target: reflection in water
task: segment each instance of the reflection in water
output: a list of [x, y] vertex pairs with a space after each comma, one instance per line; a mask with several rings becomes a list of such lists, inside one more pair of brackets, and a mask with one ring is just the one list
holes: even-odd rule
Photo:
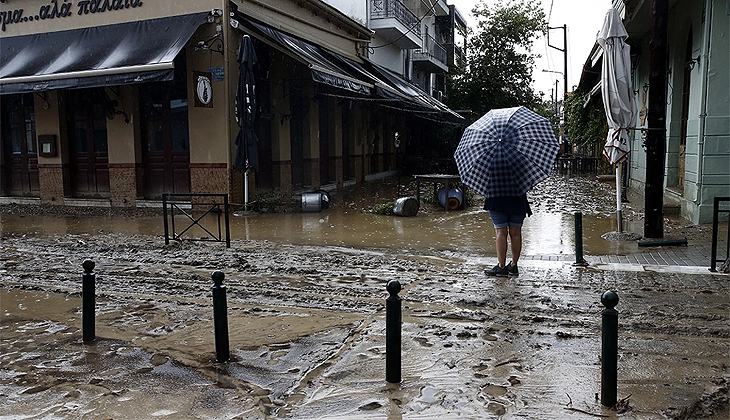
[[[270, 214], [230, 217], [231, 240], [264, 240], [299, 245], [394, 249], [415, 252], [453, 252], [467, 256], [494, 256], [494, 229], [487, 212], [480, 209], [447, 212], [443, 211], [421, 212], [415, 217], [381, 216], [343, 208], [331, 208], [318, 213]], [[26, 216], [2, 214], [0, 218], [0, 235], [6, 235], [72, 235], [110, 233], [164, 235], [162, 217], [92, 217]], [[523, 255], [574, 255], [574, 214], [539, 211], [525, 221], [523, 228]], [[602, 234], [615, 230], [614, 218], [583, 216], [583, 235], [584, 253], [596, 255], [624, 253], [637, 249], [636, 242], [610, 242], [601, 238]], [[213, 233], [218, 234], [217, 215], [211, 214], [202, 219], [200, 223]], [[209, 235], [196, 225], [185, 233], [185, 237], [204, 238]], [[178, 217], [175, 223], [176, 232], [180, 233], [190, 225], [189, 219]], [[642, 228], [639, 222], [628, 222], [626, 230], [635, 231]]]

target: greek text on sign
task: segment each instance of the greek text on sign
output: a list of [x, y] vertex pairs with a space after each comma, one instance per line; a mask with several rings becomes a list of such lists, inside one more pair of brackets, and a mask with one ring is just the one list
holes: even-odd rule
[[67, 0], [50, 0], [48, 4], [40, 6], [39, 10], [34, 13], [21, 8], [17, 9], [0, 11], [0, 30], [5, 31], [8, 24], [26, 23], [35, 21], [69, 17], [75, 13], [80, 16], [84, 15], [116, 11], [125, 9], [141, 7], [143, 4], [143, 0], [77, 0], [74, 8], [74, 2]]

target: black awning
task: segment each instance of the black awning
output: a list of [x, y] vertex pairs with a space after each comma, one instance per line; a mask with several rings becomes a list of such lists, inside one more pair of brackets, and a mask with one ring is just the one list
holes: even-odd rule
[[424, 91], [420, 88], [384, 67], [366, 58], [362, 57], [364, 62], [363, 67], [379, 81], [378, 85], [380, 89], [379, 93], [384, 96], [392, 96], [392, 92], [397, 92], [401, 95], [409, 98], [411, 104], [417, 107], [431, 111], [438, 115], [439, 117], [458, 124], [463, 124], [466, 122], [465, 118], [452, 110], [444, 104]]
[[349, 72], [342, 64], [337, 55], [309, 42], [284, 33], [267, 25], [254, 21], [237, 12], [235, 17], [238, 21], [242, 30], [272, 47], [277, 49], [304, 64], [310, 68], [313, 81], [367, 96], [371, 95], [372, 83], [365, 81]]
[[6, 94], [68, 88], [76, 88], [171, 80], [173, 75], [173, 60], [183, 48], [198, 27], [204, 22], [208, 12], [193, 14], [47, 33], [0, 38], [0, 94]]

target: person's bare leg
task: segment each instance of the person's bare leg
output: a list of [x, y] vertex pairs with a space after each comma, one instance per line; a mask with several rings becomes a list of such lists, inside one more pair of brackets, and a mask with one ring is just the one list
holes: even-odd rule
[[506, 264], [506, 257], [508, 246], [507, 242], [508, 232], [508, 228], [507, 227], [503, 228], [496, 228], [496, 248], [499, 266], [500, 268], [504, 268]]
[[[516, 266], [518, 261], [521, 254], [522, 242], [521, 232], [521, 228], [517, 227], [509, 227], [508, 229], [510, 240], [510, 244], [512, 260], [513, 265]], [[506, 249], [505, 251], [505, 259], [506, 257]]]

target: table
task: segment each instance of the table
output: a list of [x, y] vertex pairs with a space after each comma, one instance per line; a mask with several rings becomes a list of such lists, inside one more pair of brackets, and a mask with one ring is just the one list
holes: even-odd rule
[[[437, 188], [438, 184], [444, 184], [447, 190], [452, 186], [457, 186], [461, 188], [464, 193], [464, 201], [462, 205], [463, 208], [466, 204], [466, 192], [459, 175], [439, 174], [425, 174], [421, 175], [414, 175], [414, 179], [416, 180], [416, 198], [420, 206], [420, 186], [421, 182], [433, 182], [434, 196], [438, 202], [438, 190]], [[448, 207], [446, 209], [448, 212]]]

